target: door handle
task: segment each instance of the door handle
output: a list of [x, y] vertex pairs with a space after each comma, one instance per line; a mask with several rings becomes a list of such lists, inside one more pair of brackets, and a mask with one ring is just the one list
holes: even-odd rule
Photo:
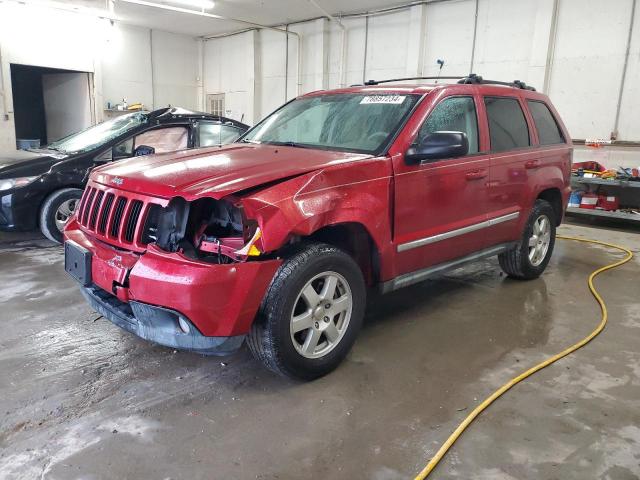
[[525, 166], [526, 169], [535, 169], [541, 167], [541, 164], [539, 160], [528, 160], [530, 161], [526, 161], [524, 166]]
[[474, 171], [466, 173], [465, 176], [467, 180], [475, 180], [485, 178], [487, 175], [487, 170], [476, 170], [478, 171]]

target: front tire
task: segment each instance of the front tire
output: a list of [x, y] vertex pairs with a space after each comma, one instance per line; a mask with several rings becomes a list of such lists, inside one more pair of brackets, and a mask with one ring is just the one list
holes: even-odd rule
[[540, 276], [546, 268], [552, 254], [555, 243], [556, 231], [556, 217], [555, 212], [551, 204], [544, 200], [538, 199], [535, 203], [524, 229], [522, 239], [516, 248], [503, 253], [498, 256], [500, 266], [507, 275], [515, 279], [526, 280], [534, 279]]
[[259, 360], [269, 369], [279, 374], [302, 380], [310, 380], [326, 375], [337, 367], [349, 352], [361, 327], [366, 303], [366, 290], [362, 273], [358, 265], [348, 254], [336, 247], [320, 243], [313, 243], [306, 246], [286, 259], [276, 273], [263, 300], [257, 320], [253, 324], [247, 343], [255, 358]]
[[40, 211], [39, 223], [41, 232], [50, 240], [57, 243], [62, 243], [64, 226], [75, 210], [80, 200], [83, 190], [76, 188], [64, 188], [51, 193], [44, 201]]

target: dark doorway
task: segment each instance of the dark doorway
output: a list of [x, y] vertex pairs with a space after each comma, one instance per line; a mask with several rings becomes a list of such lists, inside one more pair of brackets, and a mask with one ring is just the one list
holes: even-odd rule
[[91, 117], [89, 106], [89, 73], [17, 64], [10, 64], [16, 139], [38, 139], [43, 146], [64, 136], [89, 126]]

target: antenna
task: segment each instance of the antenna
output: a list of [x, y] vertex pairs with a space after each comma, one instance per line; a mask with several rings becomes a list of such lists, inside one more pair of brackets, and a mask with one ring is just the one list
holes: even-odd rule
[[440, 77], [441, 72], [444, 65], [445, 64], [445, 60], [441, 59], [437, 59], [437, 62], [436, 62], [439, 66], [438, 74], [436, 79], [435, 82], [437, 84]]

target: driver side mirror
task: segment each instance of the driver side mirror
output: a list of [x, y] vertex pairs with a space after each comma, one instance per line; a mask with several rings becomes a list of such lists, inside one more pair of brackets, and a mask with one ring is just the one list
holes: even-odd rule
[[405, 154], [405, 161], [409, 164], [416, 164], [425, 161], [429, 161], [460, 157], [468, 154], [469, 150], [469, 143], [466, 133], [455, 131], [439, 131], [433, 133], [427, 134], [421, 144], [413, 145], [409, 148]]
[[150, 155], [155, 153], [155, 149], [156, 148], [145, 145], [140, 145], [134, 149], [134, 157], [149, 155]]

